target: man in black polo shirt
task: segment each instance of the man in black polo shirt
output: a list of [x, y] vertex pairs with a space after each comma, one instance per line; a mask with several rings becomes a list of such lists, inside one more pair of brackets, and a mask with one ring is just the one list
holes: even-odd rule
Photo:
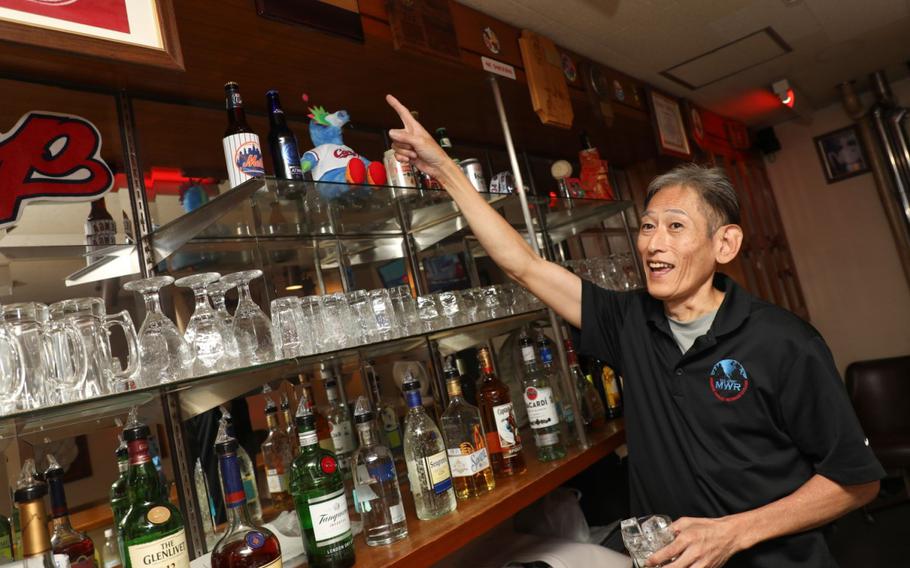
[[604, 290], [535, 255], [519, 234], [478, 195], [459, 169], [399, 102], [388, 96], [405, 127], [390, 132], [398, 160], [410, 162], [442, 181], [489, 255], [506, 272], [581, 331], [580, 350], [604, 360], [625, 377], [625, 405], [633, 515], [659, 513], [673, 516], [676, 539], [648, 561], [673, 568], [735, 566], [770, 568], [835, 566], [818, 528], [873, 499], [884, 474], [864, 438], [826, 344], [815, 329], [787, 311], [758, 300], [715, 269], [735, 259], [743, 238], [735, 190], [720, 170], [688, 165], [654, 179], [648, 191], [637, 244], [647, 278], [647, 292], [618, 293]]

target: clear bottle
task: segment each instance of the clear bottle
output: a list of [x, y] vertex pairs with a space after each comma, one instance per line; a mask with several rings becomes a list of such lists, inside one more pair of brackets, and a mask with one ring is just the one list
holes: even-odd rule
[[477, 396], [478, 403], [487, 437], [487, 446], [495, 476], [507, 476], [524, 473], [526, 468], [522, 450], [522, 443], [516, 420], [508, 387], [495, 375], [490, 351], [484, 347], [478, 351], [481, 373]]
[[316, 431], [316, 419], [305, 397], [300, 402], [296, 414], [300, 451], [291, 468], [291, 490], [303, 535], [308, 564], [312, 568], [347, 568], [355, 565], [354, 546], [343, 478], [333, 453], [320, 447]]
[[544, 462], [561, 459], [566, 456], [565, 448], [560, 438], [560, 422], [552, 388], [546, 376], [538, 364], [533, 342], [526, 333], [522, 333], [519, 343], [525, 368], [523, 383], [525, 405], [527, 409], [530, 425], [534, 434], [538, 460]]
[[297, 443], [298, 437], [296, 426], [290, 407], [290, 402], [286, 393], [282, 393], [279, 409], [284, 423], [284, 431], [289, 443], [292, 460], [297, 454], [300, 447]]
[[68, 557], [71, 568], [97, 568], [95, 561], [95, 547], [93, 541], [85, 534], [75, 530], [71, 525], [63, 481], [64, 471], [52, 454], [47, 454], [48, 467], [43, 474], [50, 493], [52, 524], [51, 545], [55, 555], [64, 555]]
[[403, 459], [403, 440], [400, 422], [396, 408], [382, 397], [381, 378], [375, 370], [373, 360], [364, 365], [364, 371], [371, 393], [371, 403], [377, 410], [382, 430], [382, 434], [385, 444], [393, 454], [397, 462]]
[[217, 542], [212, 552], [211, 568], [281, 568], [282, 564], [279, 540], [271, 531], [252, 521], [246, 503], [239, 458], [239, 442], [228, 434], [223, 421], [216, 438], [215, 450], [219, 463], [228, 524], [226, 532]]
[[201, 459], [197, 459], [194, 469], [194, 480], [196, 493], [197, 503], [201, 518], [206, 542], [206, 550], [210, 552], [217, 540], [215, 533], [214, 515], [212, 509], [212, 502], [205, 473], [202, 467]]
[[22, 538], [21, 555], [27, 568], [56, 568], [49, 536], [47, 515], [44, 503], [44, 497], [47, 493], [47, 486], [36, 479], [36, 473], [34, 461], [30, 458], [25, 461], [14, 493], [14, 497], [22, 527]]
[[321, 372], [328, 401], [328, 408], [326, 414], [336, 457], [346, 479], [351, 478], [350, 463], [351, 456], [356, 447], [350, 415], [347, 407], [340, 401], [338, 382], [323, 365]]
[[540, 359], [541, 369], [551, 387], [556, 405], [557, 414], [560, 418], [560, 432], [567, 445], [577, 442], [577, 432], [575, 424], [575, 416], [568, 393], [564, 391], [561, 373], [555, 363], [551, 342], [539, 329], [536, 342]]
[[375, 417], [365, 396], [360, 396], [355, 403], [354, 420], [360, 443], [352, 458], [352, 468], [355, 510], [361, 514], [366, 543], [371, 546], [385, 545], [405, 538], [408, 533], [405, 514], [396, 471], [394, 459], [389, 449], [383, 445], [376, 426]]
[[103, 568], [122, 568], [122, 561], [120, 556], [117, 537], [113, 528], [109, 528], [104, 530], [105, 542], [102, 552], [102, 564]]
[[13, 536], [12, 525], [5, 515], [0, 514], [0, 565], [8, 563], [14, 559], [13, 542]]
[[422, 405], [419, 382], [408, 369], [404, 378], [402, 385], [409, 411], [405, 419], [404, 451], [411, 491], [414, 499], [417, 516], [422, 520], [431, 520], [455, 511], [457, 504], [444, 440], [439, 430]]
[[261, 446], [266, 472], [269, 492], [273, 507], [280, 511], [293, 511], [293, 502], [289, 490], [287, 474], [289, 473], [292, 459], [290, 447], [291, 443], [283, 429], [279, 427], [278, 416], [278, 410], [272, 398], [268, 396], [266, 398], [265, 415], [268, 432], [267, 438]]
[[586, 377], [579, 364], [571, 339], [565, 339], [566, 353], [572, 380], [575, 385], [577, 395], [582, 406], [583, 419], [587, 429], [595, 429], [603, 426], [606, 419], [606, 413], [599, 395], [590, 380]]
[[[247, 505], [254, 520], [258, 523], [262, 523], [262, 510], [259, 495], [258, 486], [255, 475], [255, 471], [253, 463], [247, 451], [240, 445], [237, 452], [240, 465], [241, 476], [246, 496]], [[222, 419], [226, 423], [225, 426], [229, 436], [236, 439], [236, 435], [234, 429], [231, 416], [225, 407], [221, 407]], [[223, 480], [220, 481], [223, 486]]]
[[305, 403], [312, 413], [316, 424], [317, 437], [320, 447], [334, 454], [335, 449], [331, 434], [331, 429], [328, 421], [326, 417], [314, 403], [315, 399], [313, 395], [311, 386], [304, 384], [301, 390], [301, 403]]
[[114, 527], [117, 528], [130, 507], [128, 496], [127, 480], [127, 476], [129, 468], [129, 455], [126, 443], [121, 435], [119, 435], [119, 444], [115, 452], [118, 468], [118, 478], [112, 485], [110, 489], [110, 505], [113, 513]]

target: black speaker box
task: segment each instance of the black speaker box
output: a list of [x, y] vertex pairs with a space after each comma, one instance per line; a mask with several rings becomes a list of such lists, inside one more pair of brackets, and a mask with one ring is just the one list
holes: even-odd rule
[[781, 145], [776, 135], [773, 127], [769, 127], [759, 130], [755, 134], [755, 145], [763, 154], [767, 155], [775, 153], [781, 150]]

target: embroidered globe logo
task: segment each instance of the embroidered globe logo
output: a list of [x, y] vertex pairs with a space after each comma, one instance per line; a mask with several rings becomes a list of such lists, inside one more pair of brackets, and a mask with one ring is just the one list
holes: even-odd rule
[[723, 402], [732, 402], [738, 400], [745, 394], [748, 389], [749, 383], [748, 375], [742, 364], [733, 359], [724, 359], [716, 363], [713, 367], [710, 376], [710, 385], [712, 392], [717, 399]]

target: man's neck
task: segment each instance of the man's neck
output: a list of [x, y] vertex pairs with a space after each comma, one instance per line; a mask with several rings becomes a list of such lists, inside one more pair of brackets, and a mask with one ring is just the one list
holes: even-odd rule
[[679, 322], [688, 322], [718, 310], [724, 299], [726, 293], [713, 287], [713, 277], [698, 288], [694, 294], [688, 298], [664, 302], [664, 309], [667, 316], [672, 319]]

